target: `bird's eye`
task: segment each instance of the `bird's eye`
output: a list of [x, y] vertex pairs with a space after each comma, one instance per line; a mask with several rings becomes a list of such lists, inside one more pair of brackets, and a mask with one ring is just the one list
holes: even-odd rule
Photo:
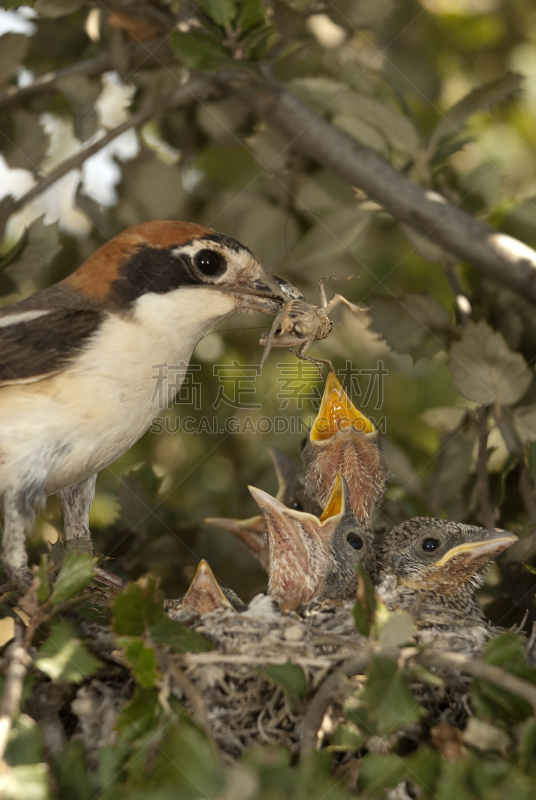
[[303, 511], [303, 504], [298, 501], [296, 501], [292, 503], [292, 508], [295, 510], [299, 511]]
[[203, 275], [212, 276], [220, 275], [224, 273], [227, 266], [225, 258], [219, 253], [209, 249], [205, 249], [198, 252], [193, 259], [196, 267]]
[[354, 532], [350, 532], [347, 536], [347, 540], [350, 546], [356, 550], [360, 550], [363, 546], [363, 540], [358, 534]]
[[426, 552], [431, 552], [435, 551], [439, 546], [440, 548], [441, 543], [438, 539], [432, 538], [426, 538], [422, 543], [422, 549]]

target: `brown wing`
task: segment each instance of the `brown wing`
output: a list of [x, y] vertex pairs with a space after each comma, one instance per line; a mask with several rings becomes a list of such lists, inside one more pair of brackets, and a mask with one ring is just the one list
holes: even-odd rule
[[69, 362], [81, 349], [99, 326], [104, 312], [94, 308], [85, 308], [65, 307], [54, 308], [41, 315], [37, 295], [32, 298], [4, 308], [0, 311], [0, 385], [38, 381], [57, 372]]

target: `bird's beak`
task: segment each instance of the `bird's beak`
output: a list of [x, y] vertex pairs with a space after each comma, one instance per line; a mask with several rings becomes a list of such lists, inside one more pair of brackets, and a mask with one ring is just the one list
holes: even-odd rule
[[248, 275], [244, 276], [233, 288], [226, 288], [218, 286], [218, 289], [234, 294], [238, 301], [238, 308], [249, 309], [274, 315], [296, 294], [300, 294], [297, 289], [285, 281], [272, 275], [263, 269], [257, 262]]
[[346, 507], [345, 489], [341, 472], [338, 472], [326, 505], [319, 519], [322, 534], [322, 538], [326, 541], [330, 539], [335, 529], [344, 516]]
[[320, 584], [327, 568], [329, 553], [321, 535], [321, 524], [318, 518], [311, 514], [287, 508], [278, 500], [260, 489], [250, 486], [249, 490], [263, 513], [270, 551], [270, 591], [273, 597], [279, 601], [283, 610], [290, 610], [313, 598]]
[[372, 422], [353, 405], [334, 373], [330, 372], [327, 378], [320, 409], [311, 429], [310, 434], [310, 440], [316, 443], [323, 442], [331, 438], [340, 431], [344, 429], [350, 429], [354, 432], [375, 436], [377, 432]]
[[436, 562], [435, 566], [439, 567], [443, 566], [459, 555], [463, 555], [465, 560], [469, 562], [486, 555], [490, 560], [494, 557], [518, 541], [518, 537], [511, 532], [500, 529], [493, 530], [485, 530], [479, 531], [474, 540], [463, 543], [452, 548], [446, 553]]
[[233, 610], [233, 606], [227, 599], [223, 593], [209, 565], [204, 559], [199, 564], [189, 589], [180, 602], [174, 611], [189, 612], [194, 616], [198, 616], [219, 609]]
[[262, 516], [258, 515], [245, 520], [239, 520], [228, 518], [205, 518], [205, 523], [209, 524], [222, 529], [227, 530], [234, 534], [239, 540], [243, 542], [250, 551], [258, 560], [266, 571], [268, 571], [269, 563], [268, 545]]

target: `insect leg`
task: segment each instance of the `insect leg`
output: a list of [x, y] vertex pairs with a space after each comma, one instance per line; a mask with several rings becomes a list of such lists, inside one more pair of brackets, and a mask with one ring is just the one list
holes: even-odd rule
[[266, 343], [260, 363], [261, 368], [263, 366], [268, 356], [271, 349], [282, 314], [285, 308], [285, 305], [279, 312], [275, 318], [269, 331]]
[[355, 313], [357, 312], [369, 310], [369, 307], [355, 305], [349, 301], [341, 295], [335, 294], [323, 310], [325, 311], [326, 315], [330, 313], [333, 308], [338, 304], [342, 302], [348, 307]]
[[354, 279], [360, 279], [360, 275], [353, 274], [348, 276], [340, 276], [324, 277], [318, 280], [319, 287], [319, 291], [321, 300], [321, 307], [324, 308], [328, 307], [327, 297], [324, 285], [325, 282], [330, 280], [337, 281], [346, 281]]

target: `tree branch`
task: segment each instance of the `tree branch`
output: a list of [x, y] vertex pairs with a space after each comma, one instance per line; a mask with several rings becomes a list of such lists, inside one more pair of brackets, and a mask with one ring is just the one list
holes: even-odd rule
[[129, 129], [139, 126], [162, 110], [170, 111], [189, 104], [197, 100], [199, 95], [215, 94], [215, 88], [203, 78], [195, 78], [187, 85], [165, 98], [157, 104], [153, 104], [133, 114], [121, 124], [109, 130], [103, 137], [64, 161], [47, 175], [42, 176], [30, 190], [18, 199], [5, 204], [1, 214], [5, 220], [47, 189], [57, 181], [72, 170], [80, 168], [85, 161]]
[[21, 619], [15, 619], [15, 640], [9, 649], [8, 662], [5, 685], [0, 702], [0, 761], [3, 760], [14, 716], [18, 712], [22, 693], [23, 682], [32, 660], [26, 649], [22, 645], [24, 633], [24, 625]]
[[[54, 91], [57, 83], [66, 77], [74, 75], [81, 75], [89, 78], [96, 77], [115, 67], [113, 54], [109, 52], [104, 52], [92, 59], [76, 63], [57, 71], [44, 74], [35, 79], [30, 85], [21, 88], [12, 87], [0, 96], [0, 112], [6, 111], [29, 102], [44, 94]], [[129, 66], [132, 70], [142, 66], [160, 66], [174, 57], [169, 45], [168, 36], [164, 38], [160, 37], [142, 44], [137, 43], [128, 45], [127, 52]]]
[[496, 231], [450, 203], [438, 193], [425, 189], [395, 169], [372, 149], [359, 144], [304, 104], [282, 86], [273, 82], [258, 88], [251, 88], [216, 75], [214, 80], [225, 85], [257, 110], [277, 131], [285, 136], [294, 150], [303, 153], [351, 185], [358, 187], [387, 210], [397, 222], [405, 223], [462, 260], [470, 263], [484, 275], [517, 292], [536, 304], [536, 251], [512, 237]]

